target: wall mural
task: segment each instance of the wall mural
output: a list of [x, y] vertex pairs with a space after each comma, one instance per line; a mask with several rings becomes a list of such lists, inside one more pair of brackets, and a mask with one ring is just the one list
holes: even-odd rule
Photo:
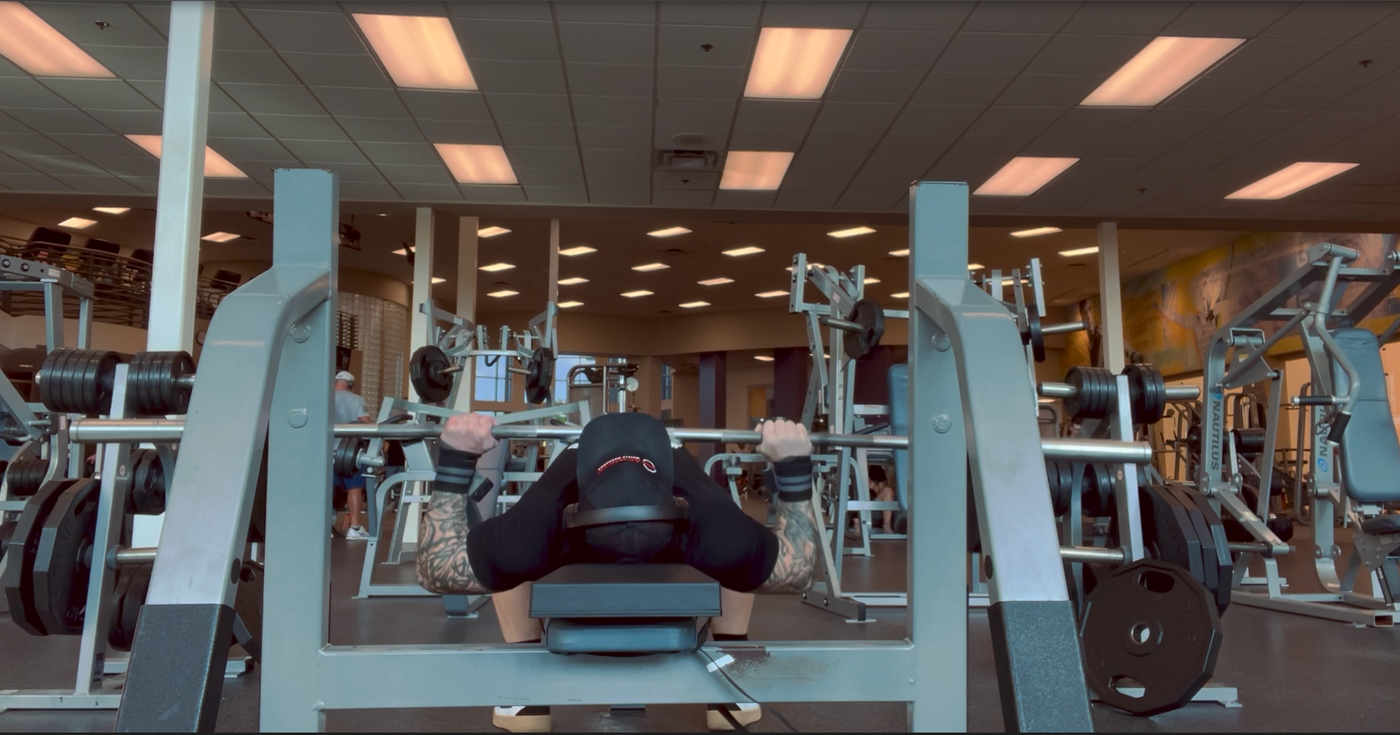
[[[1358, 249], [1361, 254], [1355, 267], [1378, 268], [1384, 255], [1381, 234], [1331, 233], [1254, 233], [1123, 284], [1124, 340], [1129, 359], [1154, 363], [1166, 377], [1201, 371], [1201, 351], [1216, 329], [1275, 286], [1280, 280], [1303, 264], [1307, 248], [1323, 241]], [[1092, 329], [1071, 335], [1067, 341], [1066, 364], [1098, 364], [1098, 297], [1077, 303], [1068, 318], [1088, 320]], [[1378, 331], [1389, 321], [1386, 317], [1400, 313], [1400, 300], [1392, 296], [1372, 313], [1371, 319], [1362, 324]], [[1364, 286], [1358, 285], [1342, 297], [1346, 304]], [[1285, 340], [1275, 352], [1297, 350]], [[1314, 293], [1305, 292], [1300, 298], [1316, 297]]]

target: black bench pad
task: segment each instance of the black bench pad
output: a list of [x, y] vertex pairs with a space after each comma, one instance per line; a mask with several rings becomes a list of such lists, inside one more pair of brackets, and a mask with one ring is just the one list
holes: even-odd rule
[[1400, 515], [1396, 515], [1392, 514], [1379, 516], [1364, 520], [1361, 524], [1361, 528], [1363, 532], [1369, 535], [1383, 535], [1400, 532]]
[[678, 564], [576, 564], [562, 567], [534, 583], [531, 596], [530, 617], [537, 618], [685, 618], [720, 616], [721, 612], [720, 584], [692, 567]]

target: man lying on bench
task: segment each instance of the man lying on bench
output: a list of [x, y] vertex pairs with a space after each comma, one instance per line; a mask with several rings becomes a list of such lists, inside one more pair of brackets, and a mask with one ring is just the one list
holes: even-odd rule
[[[673, 446], [662, 422], [643, 413], [605, 414], [587, 424], [576, 447], [563, 452], [510, 510], [484, 522], [470, 495], [480, 481], [474, 469], [478, 457], [498, 443], [491, 435], [494, 418], [479, 414], [451, 416], [442, 432], [434, 494], [421, 523], [416, 559], [417, 580], [425, 589], [442, 594], [491, 593], [506, 642], [539, 642], [541, 625], [529, 617], [529, 585], [565, 565], [587, 563], [677, 563], [690, 565], [723, 585], [725, 615], [712, 622], [715, 640], [745, 640], [752, 599], [748, 592], [800, 592], [811, 588], [819, 544], [812, 504], [812, 445], [803, 426], [787, 420], [763, 422], [758, 451], [774, 463], [776, 523], [772, 530], [742, 512], [727, 491], [711, 480], [687, 450]], [[548, 732], [551, 725], [549, 707], [496, 707], [492, 723], [511, 732]], [[757, 705], [710, 705], [706, 720], [712, 730], [731, 730], [730, 717], [745, 725], [761, 717]]]

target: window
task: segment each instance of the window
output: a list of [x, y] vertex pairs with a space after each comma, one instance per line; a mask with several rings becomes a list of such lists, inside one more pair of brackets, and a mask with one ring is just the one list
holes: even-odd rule
[[507, 402], [511, 400], [511, 374], [507, 369], [509, 358], [498, 356], [478, 356], [474, 378], [475, 382], [474, 401]]
[[672, 382], [673, 368], [667, 365], [662, 365], [661, 390], [661, 401], [672, 400]]
[[580, 365], [591, 365], [597, 362], [592, 356], [570, 355], [562, 354], [557, 357], [555, 365], [555, 375], [554, 398], [557, 403], [568, 402], [568, 391], [567, 380], [569, 372], [573, 367]]

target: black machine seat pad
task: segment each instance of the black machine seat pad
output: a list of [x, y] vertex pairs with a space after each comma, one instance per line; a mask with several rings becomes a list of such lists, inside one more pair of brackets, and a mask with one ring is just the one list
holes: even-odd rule
[[[1361, 385], [1351, 419], [1342, 435], [1340, 443], [1343, 486], [1348, 496], [1361, 503], [1382, 503], [1400, 501], [1400, 440], [1397, 435], [1389, 404], [1385, 375], [1376, 336], [1368, 330], [1357, 328], [1336, 329], [1333, 336], [1340, 349], [1359, 374]], [[1335, 381], [1346, 379], [1341, 370], [1334, 366], [1333, 373]]]
[[721, 612], [720, 584], [691, 566], [679, 564], [574, 564], [559, 568], [534, 583], [531, 595], [530, 614], [531, 618], [687, 618], [720, 616]]
[[1400, 515], [1382, 515], [1362, 521], [1361, 528], [1364, 533], [1371, 535], [1385, 535], [1395, 533], [1400, 533]]

